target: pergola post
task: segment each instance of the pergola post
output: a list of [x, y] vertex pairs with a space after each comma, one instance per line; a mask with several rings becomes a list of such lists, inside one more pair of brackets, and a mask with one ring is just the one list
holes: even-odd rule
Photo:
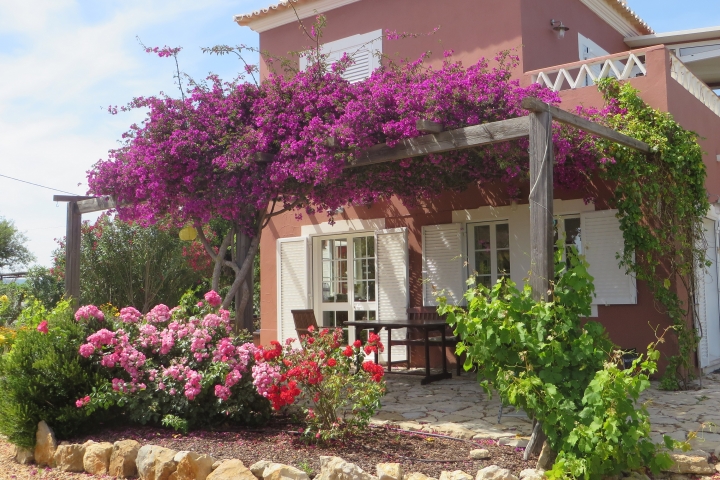
[[529, 147], [530, 192], [529, 196], [530, 216], [530, 244], [531, 250], [530, 255], [531, 265], [530, 282], [533, 292], [533, 297], [537, 300], [548, 300], [552, 281], [554, 277], [554, 229], [553, 206], [553, 165], [554, 155], [552, 139], [552, 115], [548, 112], [530, 112]]
[[70, 299], [74, 308], [78, 308], [79, 304], [80, 288], [80, 255], [81, 233], [81, 220], [82, 214], [78, 211], [77, 201], [69, 201], [67, 205], [66, 246], [65, 287], [65, 298]]

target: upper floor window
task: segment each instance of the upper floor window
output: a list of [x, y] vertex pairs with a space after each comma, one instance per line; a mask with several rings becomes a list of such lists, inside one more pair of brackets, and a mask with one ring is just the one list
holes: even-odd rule
[[[379, 57], [382, 52], [382, 45], [383, 33], [381, 29], [376, 31], [355, 35], [321, 45], [321, 53], [328, 55], [327, 61], [331, 64], [339, 60], [346, 54], [353, 59], [353, 64], [343, 72], [342, 77], [352, 83], [358, 82], [369, 78], [373, 71], [380, 66], [380, 59]], [[306, 56], [300, 57], [300, 69], [305, 70], [312, 59]]]

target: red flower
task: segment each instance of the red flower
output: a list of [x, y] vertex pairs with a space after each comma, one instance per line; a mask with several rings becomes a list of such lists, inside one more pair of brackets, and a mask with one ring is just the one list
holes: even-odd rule
[[307, 330], [309, 333], [313, 333], [315, 331], [315, 327], [312, 325], [310, 325], [307, 329]]
[[368, 372], [371, 376], [372, 380], [376, 382], [380, 382], [384, 376], [384, 372], [383, 367], [371, 361], [368, 361], [363, 363], [362, 367], [364, 371]]
[[335, 359], [334, 358], [330, 358], [329, 360], [328, 358], [327, 365], [331, 367], [337, 366], [336, 365], [337, 363]]
[[349, 345], [347, 346], [346, 346], [342, 353], [347, 357], [351, 357], [354, 353], [354, 352], [351, 346]]
[[353, 344], [354, 347], [358, 348], [362, 346], [362, 344], [361, 340], [357, 339], [359, 340], [355, 340]]
[[43, 334], [47, 334], [48, 332], [48, 322], [45, 320], [44, 320], [38, 325], [37, 330], [38, 331]]

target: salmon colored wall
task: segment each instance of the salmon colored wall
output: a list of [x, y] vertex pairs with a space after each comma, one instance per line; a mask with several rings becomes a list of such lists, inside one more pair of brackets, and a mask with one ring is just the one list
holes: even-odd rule
[[[494, 58], [495, 54], [502, 50], [521, 47], [520, 0], [453, 0], [451, 9], [445, 1], [429, 0], [363, 0], [323, 13], [328, 18], [322, 41], [329, 42], [357, 34], [364, 34], [378, 29], [423, 34], [419, 37], [394, 40], [383, 40], [383, 53], [395, 60], [408, 58], [415, 61], [425, 51], [431, 52], [429, 60], [433, 66], [442, 64], [444, 50], [454, 50], [454, 58], [468, 65], [476, 63], [481, 57]], [[288, 57], [288, 52], [302, 50], [312, 44], [299, 27], [296, 21], [267, 31], [260, 34], [260, 49], [281, 57]], [[308, 27], [312, 24], [313, 18], [302, 20]], [[441, 27], [435, 34], [427, 36], [435, 27]], [[262, 73], [267, 73], [267, 65], [261, 64]]]
[[[623, 40], [623, 36], [578, 0], [521, 0], [523, 52], [523, 71], [529, 71], [549, 66], [562, 64], [580, 60], [579, 56], [578, 33], [583, 34], [611, 54], [628, 50]], [[551, 19], [560, 20], [570, 29], [563, 39], [559, 39], [556, 32], [550, 26]]]

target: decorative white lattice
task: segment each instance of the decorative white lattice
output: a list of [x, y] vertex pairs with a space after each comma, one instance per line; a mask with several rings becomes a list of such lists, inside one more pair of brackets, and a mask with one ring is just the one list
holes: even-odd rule
[[[555, 91], [561, 91], [566, 83], [571, 90], [595, 84], [598, 80], [609, 77], [625, 80], [638, 76], [647, 74], [644, 62], [640, 60], [645, 58], [644, 53], [616, 55], [609, 58], [593, 59], [561, 68], [544, 70], [533, 76], [533, 81], [546, 86]], [[554, 74], [554, 80], [550, 79]]]

